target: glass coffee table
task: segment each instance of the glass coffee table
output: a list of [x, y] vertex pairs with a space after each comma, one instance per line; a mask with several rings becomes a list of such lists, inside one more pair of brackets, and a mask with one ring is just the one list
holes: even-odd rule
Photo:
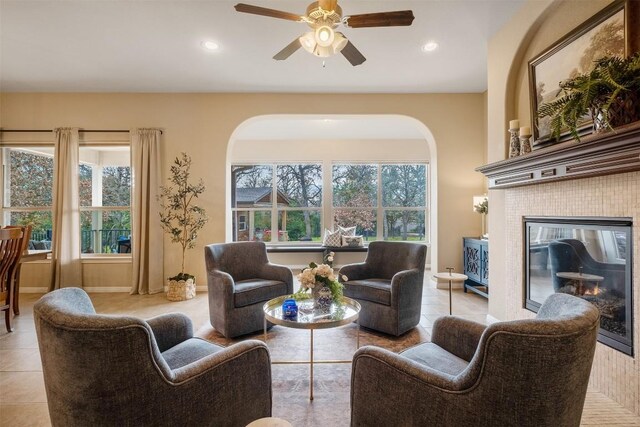
[[[353, 360], [314, 360], [313, 349], [314, 330], [334, 328], [352, 323], [358, 319], [361, 306], [357, 301], [347, 297], [342, 297], [340, 301], [333, 301], [331, 306], [324, 309], [314, 309], [314, 302], [312, 298], [305, 300], [296, 301], [298, 308], [298, 315], [294, 318], [284, 318], [282, 304], [289, 296], [283, 296], [271, 300], [263, 305], [264, 316], [264, 341], [267, 342], [267, 322], [286, 327], [298, 329], [308, 329], [310, 333], [310, 356], [308, 362], [292, 361], [272, 361], [272, 364], [310, 364], [310, 400], [313, 400], [313, 371], [314, 363], [351, 363]], [[360, 327], [358, 323], [358, 328], [356, 336], [356, 349], [359, 348]]]

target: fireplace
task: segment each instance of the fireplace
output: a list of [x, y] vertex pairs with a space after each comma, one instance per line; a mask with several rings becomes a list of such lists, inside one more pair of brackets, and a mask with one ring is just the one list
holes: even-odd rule
[[576, 217], [524, 217], [525, 251], [525, 308], [537, 312], [543, 302], [550, 294], [559, 292], [571, 294], [591, 302], [600, 310], [601, 317], [599, 335], [599, 341], [628, 355], [633, 355], [632, 242], [632, 220], [628, 218]]

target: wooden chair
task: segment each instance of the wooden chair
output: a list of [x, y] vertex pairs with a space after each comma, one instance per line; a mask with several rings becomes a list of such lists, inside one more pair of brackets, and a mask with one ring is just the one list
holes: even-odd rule
[[22, 251], [22, 239], [23, 233], [20, 228], [7, 228], [5, 229], [0, 229], [0, 305], [0, 311], [5, 311], [5, 322], [8, 333], [12, 331], [13, 299], [14, 286], [13, 285], [15, 277], [16, 266]]
[[13, 311], [15, 315], [19, 315], [19, 300], [20, 278], [20, 274], [22, 266], [22, 256], [28, 253], [29, 241], [31, 240], [32, 230], [31, 224], [26, 226], [7, 226], [4, 228], [14, 228], [19, 229], [23, 232], [21, 248], [22, 248], [19, 256], [15, 263], [13, 270], [13, 279], [12, 283], [13, 289]]

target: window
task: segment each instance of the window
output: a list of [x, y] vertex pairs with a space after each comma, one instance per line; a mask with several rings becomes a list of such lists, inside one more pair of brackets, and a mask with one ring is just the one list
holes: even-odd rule
[[421, 241], [425, 240], [426, 198], [426, 165], [414, 164], [390, 164], [388, 165], [381, 165], [382, 199], [384, 221], [384, 240], [399, 240], [406, 241], [414, 240]]
[[247, 223], [246, 215], [239, 215], [239, 220], [238, 225], [239, 223], [238, 230], [241, 231], [246, 231], [247, 229]]
[[131, 189], [131, 175], [129, 147], [108, 147], [91, 145], [80, 147], [79, 183], [81, 218], [81, 253], [98, 253], [102, 254], [131, 252], [131, 213], [130, 209]]
[[31, 147], [27, 148], [2, 148], [3, 179], [4, 184], [3, 199], [3, 223], [11, 225], [32, 225], [32, 239], [30, 243], [30, 249], [50, 249], [52, 233], [52, 200], [53, 178], [53, 147]]
[[332, 169], [333, 211], [334, 222], [344, 227], [356, 226], [356, 233], [364, 236], [365, 240], [381, 240], [423, 241], [428, 240], [426, 231], [427, 217], [427, 164], [335, 164]]
[[333, 217], [336, 224], [345, 227], [356, 226], [356, 234], [364, 236], [365, 240], [375, 240], [377, 235], [378, 215], [378, 166], [371, 164], [339, 164], [332, 167], [333, 174], [332, 178], [333, 188]]
[[232, 191], [233, 241], [249, 241], [253, 240], [271, 242], [271, 229], [273, 186], [273, 167], [269, 165], [238, 165], [232, 167]]
[[[322, 224], [322, 166], [318, 164], [299, 164], [243, 165], [233, 165], [231, 170], [232, 194], [233, 232], [234, 241], [247, 241], [252, 240], [269, 242], [274, 241], [320, 241]], [[272, 230], [277, 230], [277, 237], [273, 235]]]
[[[80, 236], [82, 253], [131, 253], [131, 224], [130, 211], [131, 173], [128, 146], [112, 146], [86, 145], [80, 147], [79, 153], [78, 178], [80, 202]], [[30, 249], [50, 249], [52, 236], [52, 203], [54, 150], [52, 146], [30, 146], [17, 148], [2, 148], [4, 190], [3, 195], [3, 223], [14, 225], [32, 225], [33, 229]]]
[[[321, 242], [323, 227], [332, 228], [333, 223], [345, 227], [356, 226], [356, 234], [361, 235], [368, 241], [381, 240], [428, 241], [427, 163], [342, 163], [323, 169], [322, 164], [314, 163], [282, 163], [273, 164], [233, 165], [231, 169], [233, 233], [234, 241], [258, 240], [268, 242]], [[323, 206], [327, 206], [327, 219], [323, 221]], [[323, 189], [323, 179], [330, 184], [328, 189]], [[323, 170], [330, 171], [330, 176], [323, 177]], [[272, 236], [272, 230], [278, 230], [278, 236]], [[326, 198], [332, 203], [324, 203]]]

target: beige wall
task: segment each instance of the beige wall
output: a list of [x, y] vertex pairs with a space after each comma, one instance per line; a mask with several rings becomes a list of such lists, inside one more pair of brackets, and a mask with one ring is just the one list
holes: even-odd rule
[[[494, 162], [506, 158], [508, 138], [507, 133], [508, 121], [517, 118], [524, 127], [531, 123], [528, 90], [528, 61], [543, 51], [553, 43], [608, 4], [610, 0], [577, 0], [571, 1], [529, 0], [506, 26], [501, 29], [490, 41], [488, 46], [487, 161]], [[504, 190], [493, 190], [489, 192], [491, 208], [488, 218], [491, 241], [490, 269], [491, 273], [491, 297], [489, 301], [489, 314], [498, 319], [506, 319], [506, 290], [511, 284], [506, 283], [507, 259], [507, 251], [514, 246], [505, 231], [504, 224], [510, 213], [505, 211]]]
[[[522, 216], [527, 215], [605, 216], [632, 216], [634, 220], [634, 232], [637, 248], [638, 192], [638, 173], [633, 173], [500, 190], [490, 190], [491, 211], [489, 216], [490, 246], [490, 284], [489, 315], [502, 320], [531, 317], [532, 313], [522, 308], [523, 295], [522, 258]], [[487, 156], [490, 163], [506, 158], [508, 137], [506, 130], [510, 119], [519, 119], [522, 126], [531, 123], [528, 87], [528, 61], [540, 53], [571, 30], [609, 4], [609, 0], [552, 1], [548, 0], [529, 0], [521, 10], [489, 43], [488, 92], [487, 114], [488, 118]], [[640, 413], [640, 370], [637, 357], [630, 357], [598, 343], [591, 378], [591, 386], [604, 393], [635, 413]], [[637, 311], [640, 301], [637, 290], [639, 277], [636, 257], [634, 269], [634, 303]], [[637, 346], [640, 339], [636, 315], [634, 340]]]
[[[163, 161], [166, 170], [170, 161], [182, 151], [187, 151], [194, 159], [193, 174], [204, 179], [207, 189], [200, 201], [210, 216], [210, 221], [202, 232], [197, 248], [188, 253], [186, 269], [204, 278], [204, 262], [201, 249], [204, 244], [225, 241], [225, 174], [228, 142], [235, 128], [251, 117], [273, 114], [397, 114], [412, 117], [423, 123], [433, 134], [437, 148], [438, 174], [438, 215], [439, 251], [438, 271], [451, 264], [461, 271], [461, 238], [466, 235], [478, 235], [481, 227], [479, 217], [470, 210], [472, 195], [482, 192], [483, 180], [474, 170], [482, 161], [485, 141], [484, 126], [484, 104], [482, 94], [339, 95], [309, 94], [51, 94], [3, 93], [0, 100], [1, 122], [4, 129], [50, 129], [57, 126], [79, 126], [86, 129], [126, 129], [134, 127], [159, 127], [163, 129]], [[178, 248], [165, 240], [165, 275], [174, 274], [178, 266]]]

